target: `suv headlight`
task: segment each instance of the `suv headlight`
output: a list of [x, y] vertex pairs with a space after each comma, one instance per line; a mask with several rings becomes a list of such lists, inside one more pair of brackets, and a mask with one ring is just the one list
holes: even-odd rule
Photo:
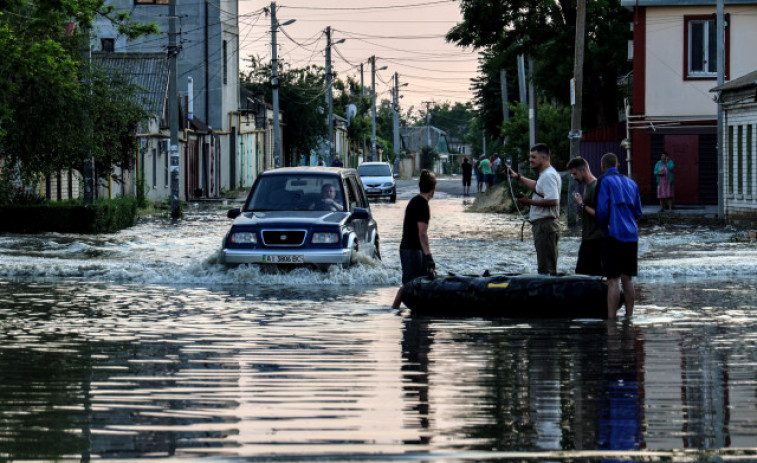
[[311, 243], [314, 244], [336, 244], [340, 242], [340, 237], [338, 233], [334, 232], [317, 232], [312, 234]]
[[234, 244], [257, 244], [257, 236], [255, 232], [235, 232], [230, 235], [230, 242]]
[[383, 187], [388, 188], [388, 187], [392, 187], [393, 185], [393, 183], [391, 182], [387, 182], [383, 184]]

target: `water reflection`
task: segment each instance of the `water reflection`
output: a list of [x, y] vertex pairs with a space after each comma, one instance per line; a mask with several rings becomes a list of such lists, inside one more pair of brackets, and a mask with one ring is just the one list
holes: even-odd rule
[[[247, 461], [324, 459], [361, 461], [502, 460], [550, 461], [747, 459], [757, 457], [757, 288], [755, 246], [729, 242], [727, 229], [644, 230], [638, 300], [633, 322], [566, 321], [452, 320], [416, 318], [389, 310], [399, 279], [398, 248], [404, 198], [396, 204], [382, 203], [373, 208], [381, 227], [384, 262], [325, 273], [308, 271], [274, 272], [251, 268], [224, 269], [212, 260], [228, 222], [209, 212], [197, 213], [178, 226], [148, 222], [108, 237], [0, 236], [0, 397], [0, 459], [118, 458], [130, 461], [162, 457]], [[502, 215], [463, 213], [459, 201], [435, 198], [433, 248], [441, 269], [462, 273], [493, 271], [534, 272], [533, 243], [519, 240], [520, 223]], [[579, 238], [567, 232], [561, 240], [561, 267], [572, 269]]]
[[[621, 324], [594, 322], [574, 324], [567, 330], [563, 324], [545, 322], [517, 325], [505, 321], [471, 327], [452, 322], [421, 318], [410, 318], [405, 321], [403, 336], [403, 368], [406, 408], [415, 418], [410, 420], [421, 434], [421, 441], [463, 450], [501, 451], [576, 450], [637, 450], [642, 448], [644, 343], [640, 330], [629, 322]], [[444, 371], [448, 361], [454, 372]]]

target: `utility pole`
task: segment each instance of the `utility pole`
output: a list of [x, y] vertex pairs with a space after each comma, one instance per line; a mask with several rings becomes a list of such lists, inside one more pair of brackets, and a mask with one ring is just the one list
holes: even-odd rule
[[276, 3], [272, 2], [270, 7], [271, 9], [271, 23], [272, 45], [272, 74], [271, 78], [273, 109], [273, 146], [274, 168], [280, 167], [280, 144], [279, 97], [278, 93], [279, 83], [276, 35], [278, 27], [276, 16]]
[[427, 142], [427, 146], [431, 147], [430, 125], [430, 107], [433, 103], [433, 101], [426, 101], [421, 103], [426, 105], [426, 126]]
[[519, 101], [524, 104], [528, 103], [527, 102], [527, 92], [526, 77], [524, 57], [523, 55], [518, 55], [517, 60], [518, 72], [519, 94]]
[[[501, 89], [501, 93], [503, 116], [503, 123], [507, 123], [509, 120], [508, 96], [507, 85], [507, 74], [505, 69], [501, 69], [500, 72]], [[508, 140], [506, 136], [503, 141], [503, 147], [507, 145]], [[517, 170], [517, 167], [514, 168]], [[517, 165], [517, 159], [516, 162]]]
[[500, 70], [501, 89], [501, 93], [503, 116], [503, 121], [508, 123], [509, 119], [508, 96], [507, 83], [507, 74], [505, 69]]
[[529, 138], [530, 146], [536, 145], [537, 133], [537, 109], [535, 85], [534, 81], [535, 67], [535, 62], [533, 58], [529, 58], [529, 82], [528, 89], [529, 97], [528, 95], [529, 103]]
[[[724, 139], [725, 137], [724, 116], [722, 104], [717, 103], [717, 123], [718, 127], [717, 132], [718, 185], [717, 189], [718, 199], [718, 218], [725, 219], [725, 162]], [[717, 75], [717, 85], [720, 86], [724, 84], [725, 74], [725, 43], [724, 8], [724, 0], [717, 0], [716, 7], [716, 19]]]
[[[371, 65], [371, 89], [372, 111], [372, 123], [371, 146], [371, 150], [370, 161], [374, 161], [377, 160], [376, 133], [376, 103], [375, 80], [376, 69], [375, 64], [375, 55], [370, 57]], [[382, 70], [386, 69], [386, 65], [378, 69], [378, 70]]]
[[371, 151], [369, 161], [375, 161], [376, 153], [376, 116], [375, 93], [375, 56], [370, 56], [371, 68], [371, 97], [372, 119], [371, 146]]
[[395, 159], [399, 159], [400, 152], [399, 119], [399, 90], [398, 73], [395, 71], [394, 78], [393, 105], [393, 143], [394, 147]]
[[278, 92], [279, 88], [278, 63], [277, 54], [277, 46], [276, 35], [279, 27], [293, 23], [295, 20], [291, 19], [280, 25], [276, 18], [276, 2], [271, 2], [270, 9], [271, 13], [272, 57], [271, 61], [272, 69], [272, 73], [270, 81], [272, 86], [273, 116], [273, 147], [274, 167], [280, 167], [280, 153], [281, 149], [280, 145], [279, 96]]
[[[94, 203], [95, 197], [95, 186], [96, 182], [94, 168], [95, 164], [92, 155], [92, 145], [93, 141], [92, 132], [92, 125], [90, 112], [86, 110], [87, 128], [88, 134], [86, 148], [85, 146], [86, 153], [84, 157], [82, 169], [83, 183], [83, 198], [84, 204], [90, 205]], [[84, 55], [84, 59], [88, 64], [87, 89], [91, 94], [91, 82], [90, 78], [91, 70], [91, 32], [87, 28], [86, 33], [88, 39]]]
[[[360, 62], [360, 97], [358, 111], [362, 118], [365, 112], [364, 109], [363, 100], [365, 87], [364, 84], [364, 63]], [[366, 159], [366, 153], [367, 149], [366, 144], [365, 135], [363, 135], [362, 140], [362, 160], [365, 161]]]
[[169, 96], [168, 100], [169, 112], [170, 145], [169, 149], [170, 157], [171, 197], [171, 215], [172, 219], [177, 219], [181, 217], [182, 213], [179, 198], [179, 164], [178, 141], [178, 89], [177, 66], [177, 57], [179, 50], [176, 44], [176, 0], [169, 0], [169, 44], [168, 48], [169, 60]]
[[[580, 142], [582, 135], [581, 125], [582, 105], [583, 67], [584, 58], [585, 38], [586, 0], [577, 0], [576, 33], [575, 39], [574, 62], [574, 78], [572, 79], [571, 98], [572, 107], [571, 128], [569, 133], [570, 145], [570, 159], [577, 158], [580, 154]], [[566, 207], [568, 226], [574, 226], [577, 222], [577, 210], [573, 207]], [[571, 202], [573, 197], [578, 190], [578, 185], [577, 181], [571, 179], [569, 182], [568, 195], [568, 204], [572, 204]]]
[[331, 165], [333, 154], [335, 149], [334, 138], [333, 103], [332, 84], [331, 61], [331, 30], [330, 26], [327, 26], [325, 31], [327, 43], [325, 55], [326, 62], [325, 65], [327, 91], [326, 96], [328, 108], [328, 115], [327, 119], [328, 131], [328, 147], [329, 151], [327, 159], [327, 165]]
[[343, 43], [346, 39], [341, 39], [336, 42], [332, 43], [331, 38], [331, 29], [328, 25], [325, 31], [327, 43], [325, 54], [325, 73], [327, 90], [326, 97], [328, 108], [328, 114], [327, 121], [329, 133], [328, 138], [329, 152], [328, 154], [327, 165], [330, 165], [333, 160], [333, 156], [335, 152], [334, 132], [335, 134], [334, 119], [333, 96], [332, 86], [333, 88], [333, 77], [331, 69], [331, 49], [332, 45]]

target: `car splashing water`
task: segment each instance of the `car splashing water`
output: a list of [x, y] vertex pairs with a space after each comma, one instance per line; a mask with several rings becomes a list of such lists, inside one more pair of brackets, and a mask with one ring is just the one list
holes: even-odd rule
[[[216, 263], [221, 241], [230, 224], [223, 208], [195, 209], [176, 225], [162, 218], [144, 219], [136, 226], [112, 235], [0, 235], [0, 459], [124, 459], [135, 461], [168, 457], [225, 461], [325, 459], [351, 461], [526, 459], [530, 461], [757, 459], [757, 333], [756, 329], [757, 245], [731, 239], [739, 233], [731, 228], [694, 226], [646, 227], [641, 232], [638, 301], [633, 320], [610, 323], [594, 320], [507, 320], [418, 318], [389, 309], [400, 281], [398, 249], [405, 206], [417, 187], [401, 189], [397, 203], [372, 204], [381, 237], [382, 262], [363, 259], [352, 269], [278, 271], [267, 266], [227, 268]], [[467, 213], [463, 199], [440, 192], [431, 202], [430, 244], [441, 274], [531, 273], [536, 265], [529, 227], [511, 215]], [[560, 240], [559, 271], [571, 272], [579, 243], [579, 231], [565, 229]]]

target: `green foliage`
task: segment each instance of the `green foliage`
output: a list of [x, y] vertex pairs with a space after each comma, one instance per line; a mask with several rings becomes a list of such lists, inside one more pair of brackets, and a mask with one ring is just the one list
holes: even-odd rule
[[333, 85], [334, 93], [334, 113], [342, 117], [346, 117], [346, 107], [350, 104], [354, 104], [357, 109], [357, 115], [350, 120], [350, 125], [348, 129], [348, 135], [349, 139], [360, 144], [364, 140], [369, 140], [371, 133], [371, 123], [370, 108], [371, 103], [370, 92], [366, 89], [362, 88], [359, 82], [349, 76], [346, 82], [336, 79]]
[[[307, 154], [318, 145], [318, 142], [326, 138], [328, 134], [326, 119], [324, 69], [316, 66], [299, 69], [292, 68], [279, 60], [279, 100], [280, 108], [284, 115], [281, 124], [282, 129], [284, 162], [285, 166], [297, 165], [298, 155]], [[272, 101], [272, 90], [269, 79], [272, 72], [270, 63], [265, 65], [259, 58], [251, 57], [251, 68], [247, 73], [242, 75], [242, 85], [253, 93], [263, 92], [267, 101]]]
[[427, 169], [433, 171], [435, 164], [439, 159], [439, 155], [435, 149], [429, 146], [424, 146], [421, 148], [420, 159], [420, 169]]
[[[464, 19], [448, 32], [447, 40], [463, 47], [471, 47], [481, 51], [481, 76], [473, 83], [476, 90], [476, 105], [480, 108], [487, 133], [495, 133], [503, 120], [499, 72], [504, 68], [507, 72], [508, 101], [513, 102], [518, 99], [517, 69], [517, 55], [535, 58], [536, 66], [534, 80], [541, 100], [568, 106], [570, 94], [568, 84], [573, 75], [573, 67], [576, 15], [576, 1], [566, 2], [555, 0], [461, 0], [460, 7]], [[599, 127], [616, 122], [624, 91], [617, 84], [619, 77], [626, 75], [631, 69], [626, 57], [627, 41], [631, 37], [628, 25], [631, 19], [631, 12], [621, 7], [617, 0], [596, 0], [587, 3], [586, 44], [584, 63], [584, 92], [582, 121], [585, 128]]]
[[[452, 104], [447, 102], [430, 106], [428, 111], [430, 124], [446, 132], [448, 138], [463, 140], [476, 113], [473, 108], [470, 102], [464, 104], [459, 102]], [[420, 115], [413, 125], [420, 126], [426, 125], [426, 114]]]
[[115, 199], [98, 199], [94, 205], [84, 205], [81, 200], [74, 200], [57, 203], [45, 202], [37, 204], [25, 205], [17, 204], [0, 206], [0, 215], [5, 218], [0, 225], [0, 231], [15, 233], [38, 233], [47, 232], [70, 233], [112, 233], [124, 228], [134, 225], [137, 215], [138, 202], [136, 198], [128, 198], [120, 197]]
[[[538, 141], [546, 144], [550, 147], [552, 164], [557, 169], [564, 169], [568, 162], [570, 151], [569, 140], [567, 136], [570, 129], [570, 108], [547, 104], [541, 104], [537, 116], [537, 131], [539, 135]], [[519, 103], [510, 105], [510, 120], [502, 126], [502, 136], [508, 140], [503, 149], [504, 160], [509, 159], [528, 166], [529, 144], [529, 127], [528, 108], [524, 105]]]
[[135, 119], [143, 116], [134, 100], [135, 91], [106, 78], [88, 72], [83, 61], [83, 50], [88, 48], [89, 35], [87, 31], [96, 15], [102, 14], [116, 21], [117, 27], [130, 37], [158, 30], [155, 25], [136, 25], [128, 23], [128, 15], [112, 15], [113, 8], [104, 5], [104, 0], [74, 0], [42, 2], [19, 0], [4, 6], [0, 18], [0, 47], [3, 51], [3, 58], [0, 62], [0, 157], [6, 166], [14, 167], [23, 181], [29, 182], [62, 169], [79, 167], [84, 156], [91, 148], [98, 164], [105, 166], [100, 172], [107, 173], [113, 163], [123, 166], [127, 164], [124, 157], [133, 147]]

